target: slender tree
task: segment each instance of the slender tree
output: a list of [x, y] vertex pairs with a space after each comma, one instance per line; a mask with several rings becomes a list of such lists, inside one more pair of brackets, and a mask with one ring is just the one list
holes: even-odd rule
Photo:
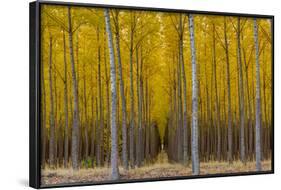
[[240, 108], [239, 106], [240, 118], [240, 158], [243, 163], [245, 163], [245, 129], [244, 122], [245, 124], [244, 115], [244, 90], [243, 73], [241, 53], [241, 41], [240, 37], [241, 31], [240, 17], [238, 17], [237, 24], [237, 58], [239, 69], [239, 74], [238, 72], [239, 80], [239, 89], [240, 93], [239, 96]]
[[72, 8], [68, 7], [68, 27], [69, 43], [70, 61], [71, 65], [72, 81], [72, 90], [74, 102], [73, 115], [72, 137], [72, 146], [71, 150], [72, 156], [72, 166], [74, 170], [78, 170], [79, 166], [78, 160], [79, 148], [79, 120], [78, 93], [78, 87], [76, 75], [74, 58], [73, 45], [73, 39], [72, 22], [71, 9]]
[[55, 161], [55, 129], [54, 112], [54, 105], [53, 88], [52, 70], [52, 38], [50, 35], [49, 44], [49, 80], [50, 98], [50, 132], [49, 149], [49, 163], [51, 167], [54, 167]]
[[98, 143], [97, 146], [97, 164], [100, 168], [101, 165], [103, 165], [103, 129], [104, 125], [103, 116], [103, 105], [102, 90], [101, 71], [101, 51], [99, 39], [99, 25], [97, 28], [97, 34], [98, 52], [98, 61], [97, 67], [98, 73], [98, 86], [99, 106], [99, 126], [97, 132]]
[[221, 127], [220, 108], [218, 90], [217, 72], [217, 63], [216, 46], [216, 32], [215, 34], [216, 29], [216, 25], [213, 23], [212, 27], [213, 31], [213, 77], [215, 89], [215, 101], [216, 119], [217, 139], [217, 159], [220, 160], [221, 158]]
[[46, 108], [46, 93], [45, 78], [44, 65], [44, 61], [41, 61], [42, 65], [41, 66], [41, 76], [42, 92], [42, 123], [41, 130], [42, 148], [41, 152], [42, 152], [41, 156], [41, 160], [42, 168], [45, 168], [46, 154], [46, 150], [47, 136], [46, 131], [47, 133], [46, 126], [46, 121], [47, 117]]
[[136, 89], [137, 93], [137, 102], [138, 112], [137, 117], [136, 142], [136, 164], [139, 168], [141, 164], [141, 133], [140, 135], [141, 130], [142, 122], [141, 124], [142, 110], [141, 102], [140, 83], [141, 78], [140, 75], [140, 68], [139, 51], [139, 47], [137, 47], [135, 53], [136, 51], [136, 68], [137, 72], [136, 73], [137, 85]]
[[128, 169], [128, 165], [127, 148], [127, 126], [126, 124], [127, 120], [126, 103], [126, 99], [124, 89], [123, 73], [122, 68], [121, 52], [120, 47], [120, 42], [119, 23], [119, 11], [116, 10], [115, 13], [115, 17], [114, 21], [115, 25], [115, 32], [116, 50], [117, 56], [118, 70], [119, 80], [120, 90], [122, 105], [122, 157], [123, 165], [125, 169]]
[[226, 17], [224, 17], [224, 34], [225, 48], [226, 66], [226, 77], [227, 85], [227, 89], [228, 113], [228, 144], [228, 160], [231, 164], [233, 159], [232, 156], [233, 152], [232, 143], [232, 123], [231, 100], [231, 94], [230, 77], [230, 69], [229, 54], [228, 41], [227, 30]]
[[261, 171], [262, 167], [261, 166], [261, 102], [260, 77], [260, 73], [259, 54], [259, 47], [258, 42], [259, 44], [258, 33], [258, 28], [257, 21], [258, 20], [254, 19], [254, 38], [255, 46], [256, 64], [256, 124], [255, 128], [256, 132], [255, 139], [255, 143], [256, 161], [256, 169], [257, 171]]
[[186, 164], [187, 164], [188, 156], [188, 148], [187, 143], [188, 141], [187, 136], [188, 138], [187, 121], [187, 100], [186, 79], [184, 62], [183, 43], [183, 37], [184, 29], [182, 21], [182, 16], [180, 13], [179, 30], [179, 57], [181, 68], [181, 78], [183, 82], [183, 119], [183, 142], [183, 163]]
[[134, 40], [135, 22], [135, 15], [132, 13], [130, 13], [131, 18], [130, 31], [130, 112], [131, 110], [130, 115], [130, 164], [131, 168], [134, 168], [135, 163], [134, 156], [134, 121], [134, 91], [133, 72], [133, 58]]
[[84, 122], [84, 136], [85, 142], [84, 153], [85, 159], [88, 159], [89, 151], [89, 145], [88, 128], [88, 119], [87, 102], [87, 96], [86, 79], [86, 67], [85, 69], [86, 65], [84, 61], [83, 66], [83, 74], [84, 72], [83, 79], [83, 90], [84, 94], [83, 92], [84, 114], [85, 119]]
[[[106, 93], [106, 107], [107, 111], [106, 115], [107, 121], [107, 136], [111, 135], [110, 134], [110, 97], [109, 80], [108, 65], [106, 57], [107, 57], [106, 44], [106, 37], [104, 37], [104, 69], [105, 75]], [[110, 157], [110, 143], [109, 138], [107, 138], [106, 145], [106, 151], [107, 149], [106, 158], [106, 163], [110, 164], [109, 163]], [[106, 36], [106, 30], [105, 28], [105, 32], [104, 36]], [[117, 97], [117, 103], [118, 101], [118, 95]], [[118, 102], [117, 104], [117, 110], [118, 108]], [[117, 114], [117, 119], [118, 121], [118, 116]], [[117, 91], [118, 93], [118, 89], [117, 87]], [[119, 122], [117, 121], [117, 125]], [[118, 113], [118, 109], [117, 112]]]
[[189, 25], [190, 41], [191, 53], [192, 73], [192, 142], [192, 171], [193, 175], [199, 175], [200, 171], [199, 155], [198, 150], [198, 89], [197, 82], [198, 84], [196, 69], [197, 71], [196, 62], [195, 38], [194, 33], [194, 24], [193, 15], [189, 13]]
[[113, 42], [111, 29], [109, 11], [108, 9], [105, 9], [104, 13], [105, 17], [105, 21], [107, 34], [110, 59], [110, 73], [111, 93], [111, 141], [112, 139], [111, 148], [111, 176], [112, 180], [119, 180], [118, 161], [118, 155], [117, 134], [116, 118], [117, 106], [117, 94], [116, 90], [117, 86], [116, 81], [116, 74], [115, 63], [113, 46]]
[[67, 167], [68, 161], [69, 142], [68, 133], [69, 127], [68, 121], [69, 123], [68, 114], [68, 91], [67, 84], [68, 86], [67, 69], [66, 51], [66, 47], [65, 34], [63, 30], [63, 42], [64, 60], [64, 103], [65, 121], [64, 138], [64, 167]]

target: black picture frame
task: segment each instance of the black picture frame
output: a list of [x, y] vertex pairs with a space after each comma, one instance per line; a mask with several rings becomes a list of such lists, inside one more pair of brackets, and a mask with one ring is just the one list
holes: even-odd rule
[[[154, 181], [173, 180], [220, 177], [239, 176], [249, 175], [270, 174], [274, 174], [274, 15], [262, 15], [256, 14], [236, 13], [220, 12], [202, 11], [178, 9], [157, 8], [149, 7], [140, 7], [128, 6], [114, 5], [96, 4], [67, 2], [45, 1], [36, 1], [29, 4], [29, 58], [30, 65], [29, 66], [29, 85], [30, 83], [29, 92], [29, 183], [30, 187], [37, 188], [65, 187], [82, 186], [90, 185], [111, 184], [142, 182]], [[41, 5], [51, 5], [66, 6], [81, 7], [121, 9], [126, 10], [133, 10], [156, 11], [160, 12], [187, 13], [207, 15], [228, 16], [234, 16], [253, 18], [258, 18], [271, 19], [271, 26], [272, 62], [272, 137], [271, 141], [272, 145], [271, 167], [271, 171], [262, 171], [258, 172], [254, 171], [248, 172], [231, 173], [223, 174], [213, 174], [193, 176], [168, 177], [147, 179], [124, 180], [114, 181], [108, 181], [93, 183], [85, 182], [87, 183], [72, 183], [55, 185], [41, 186], [40, 181], [41, 176], [40, 165], [40, 109], [41, 111], [40, 102], [40, 54], [41, 52], [40, 39]]]

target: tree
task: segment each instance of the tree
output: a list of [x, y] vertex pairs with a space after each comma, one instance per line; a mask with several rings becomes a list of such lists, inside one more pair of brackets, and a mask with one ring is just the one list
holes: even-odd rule
[[130, 164], [131, 168], [134, 168], [135, 163], [134, 156], [134, 116], [134, 91], [133, 72], [133, 57], [134, 41], [133, 43], [134, 38], [134, 34], [136, 25], [136, 21], [135, 14], [131, 13], [130, 14], [130, 18], [131, 16], [130, 22], [131, 20], [130, 29], [130, 112], [131, 110], [130, 115]]
[[[107, 57], [106, 44], [106, 28], [104, 31], [104, 69], [105, 75], [106, 93], [106, 107], [107, 111], [106, 115], [107, 121], [107, 134], [105, 135], [109, 136], [110, 134], [110, 96], [109, 80], [108, 65], [106, 57]], [[106, 145], [106, 151], [107, 149], [106, 158], [106, 163], [110, 164], [109, 163], [110, 159], [110, 143], [109, 138], [107, 138]], [[118, 114], [117, 116], [117, 124], [119, 123], [118, 120]], [[118, 100], [117, 102], [117, 108], [118, 108]], [[118, 87], [117, 89], [117, 94], [118, 92]], [[117, 96], [117, 101], [118, 99], [118, 94]], [[117, 113], [118, 113], [118, 109], [117, 109]]]
[[64, 103], [65, 121], [64, 138], [64, 167], [67, 167], [68, 161], [68, 153], [69, 149], [68, 146], [69, 141], [68, 136], [68, 102], [68, 91], [67, 84], [68, 86], [67, 69], [66, 51], [65, 33], [63, 31], [63, 42], [64, 60]]
[[140, 85], [142, 78], [141, 80], [140, 68], [139, 51], [139, 47], [136, 47], [136, 51], [135, 49], [136, 55], [136, 77], [137, 85], [136, 89], [137, 93], [137, 105], [138, 109], [137, 120], [137, 124], [136, 141], [136, 163], [139, 168], [141, 164], [141, 141], [142, 135], [141, 137], [142, 123], [142, 106], [141, 97], [142, 99], [141, 92], [141, 83]]
[[227, 85], [227, 89], [228, 113], [228, 160], [231, 164], [232, 162], [232, 156], [233, 152], [232, 147], [232, 119], [231, 114], [232, 116], [231, 109], [231, 94], [230, 77], [230, 69], [229, 54], [228, 41], [227, 30], [226, 17], [224, 17], [224, 34], [225, 48], [226, 66], [226, 77]]
[[188, 156], [188, 148], [187, 144], [188, 140], [187, 138], [188, 134], [187, 125], [187, 100], [186, 83], [186, 79], [184, 62], [183, 45], [183, 38], [184, 28], [182, 24], [182, 16], [180, 13], [179, 30], [179, 59], [181, 67], [181, 78], [183, 82], [183, 122], [183, 162], [185, 164], [187, 164]]
[[85, 69], [86, 65], [84, 61], [83, 66], [83, 74], [84, 72], [83, 79], [83, 86], [84, 90], [82, 91], [84, 91], [83, 95], [84, 107], [84, 115], [85, 119], [84, 124], [84, 130], [85, 146], [84, 151], [85, 155], [85, 159], [88, 159], [89, 151], [89, 147], [88, 130], [88, 119], [87, 102], [87, 96], [86, 79], [86, 67]]
[[41, 160], [42, 168], [45, 168], [46, 154], [46, 150], [47, 136], [46, 131], [47, 133], [46, 126], [46, 121], [47, 117], [46, 110], [46, 91], [45, 82], [44, 61], [41, 61], [42, 65], [41, 66], [41, 77], [42, 93], [41, 92], [42, 100], [42, 112], [43, 110], [42, 117], [41, 135], [42, 147], [41, 145], [42, 149]]
[[220, 160], [221, 154], [221, 129], [220, 122], [221, 124], [220, 113], [220, 107], [218, 93], [217, 69], [216, 52], [216, 36], [215, 32], [216, 30], [216, 26], [213, 22], [212, 27], [213, 25], [213, 77], [215, 89], [215, 101], [216, 119], [217, 137], [217, 159]]
[[244, 122], [245, 124], [244, 117], [244, 87], [242, 66], [241, 49], [241, 43], [240, 38], [241, 30], [240, 17], [238, 17], [237, 24], [237, 58], [239, 69], [239, 74], [238, 72], [239, 80], [239, 90], [240, 92], [239, 97], [240, 107], [239, 105], [240, 119], [240, 158], [243, 163], [245, 162], [245, 129]]
[[256, 65], [256, 124], [255, 129], [256, 131], [255, 140], [256, 138], [255, 143], [256, 161], [256, 169], [257, 171], [261, 171], [262, 167], [261, 169], [261, 102], [260, 77], [260, 73], [259, 54], [259, 47], [258, 42], [259, 44], [258, 33], [258, 28], [257, 21], [258, 20], [254, 19], [254, 37], [255, 47]]
[[72, 20], [71, 15], [71, 9], [72, 8], [68, 7], [68, 27], [69, 43], [70, 61], [71, 65], [72, 81], [72, 90], [74, 102], [73, 115], [72, 137], [72, 166], [74, 170], [78, 170], [79, 166], [78, 160], [79, 148], [79, 120], [78, 93], [78, 86], [76, 76], [75, 65], [74, 61], [73, 42]]
[[194, 33], [194, 26], [193, 15], [189, 13], [189, 25], [190, 41], [191, 53], [192, 73], [192, 171], [193, 175], [199, 175], [200, 171], [200, 167], [198, 149], [198, 88], [197, 83], [198, 83], [197, 79], [197, 75], [196, 70], [197, 72], [196, 61], [195, 38]]
[[119, 180], [118, 161], [118, 155], [117, 134], [116, 118], [117, 106], [117, 97], [116, 86], [117, 88], [116, 81], [116, 77], [115, 62], [114, 57], [113, 42], [111, 29], [109, 12], [108, 8], [104, 10], [106, 28], [107, 34], [109, 51], [110, 59], [110, 74], [111, 94], [111, 141], [112, 139], [111, 148], [111, 176], [112, 180]]
[[[95, 99], [93, 87], [94, 84], [93, 79], [94, 78], [93, 75], [93, 63], [91, 63], [91, 70], [90, 81], [91, 91], [90, 89], [91, 95], [91, 142], [90, 155], [92, 158], [92, 166], [94, 166], [95, 149], [95, 134], [96, 136], [95, 131], [96, 133], [95, 128], [95, 119], [97, 120], [98, 117], [95, 117], [95, 103], [94, 99]], [[96, 110], [97, 112], [97, 109]]]
[[49, 163], [51, 167], [54, 167], [55, 157], [55, 129], [54, 112], [54, 104], [53, 91], [53, 87], [52, 70], [52, 38], [50, 35], [49, 44], [49, 80], [50, 98], [50, 133], [49, 150]]
[[127, 144], [127, 123], [126, 125], [127, 120], [126, 103], [126, 99], [124, 91], [124, 84], [123, 77], [122, 64], [121, 55], [120, 44], [119, 21], [119, 11], [115, 10], [115, 16], [113, 20], [115, 25], [115, 32], [116, 50], [117, 54], [118, 72], [119, 77], [120, 83], [119, 81], [120, 87], [120, 91], [122, 103], [122, 157], [123, 165], [125, 169], [128, 169]]
[[97, 43], [98, 47], [97, 56], [98, 58], [97, 62], [98, 62], [97, 66], [98, 74], [98, 85], [99, 107], [99, 126], [97, 132], [98, 143], [97, 146], [97, 164], [100, 168], [101, 165], [103, 165], [103, 129], [104, 125], [103, 116], [103, 105], [102, 90], [101, 71], [101, 52], [100, 43], [99, 26], [97, 26]]

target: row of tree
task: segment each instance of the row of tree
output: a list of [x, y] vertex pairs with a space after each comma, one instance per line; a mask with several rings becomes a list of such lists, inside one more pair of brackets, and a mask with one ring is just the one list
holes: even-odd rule
[[[43, 57], [41, 70], [42, 84], [42, 151], [41, 162], [44, 169], [46, 162], [52, 168], [63, 166], [68, 168], [70, 163], [75, 170], [81, 167], [101, 167], [110, 164], [110, 160], [117, 160], [118, 154], [122, 159], [122, 164], [125, 169], [131, 168], [153, 162], [157, 156], [160, 145], [160, 136], [156, 123], [152, 121], [150, 107], [152, 103], [150, 88], [148, 81], [148, 68], [144, 68], [143, 61], [144, 54], [142, 50], [141, 39], [135, 44], [130, 42], [130, 60], [131, 65], [130, 76], [131, 83], [130, 92], [124, 86], [122, 70], [122, 63], [119, 32], [119, 11], [112, 11], [111, 14], [114, 20], [114, 33], [116, 45], [114, 46], [112, 40], [107, 46], [106, 41], [113, 37], [112, 33], [108, 36], [111, 30], [105, 27], [106, 23], [99, 23], [94, 27], [88, 23], [83, 26], [95, 30], [95, 43], [92, 51], [87, 52], [79, 44], [80, 36], [84, 35], [79, 27], [83, 24], [73, 22], [72, 9], [68, 8], [62, 16], [68, 17], [64, 24], [54, 10], [46, 8], [42, 14], [46, 17], [42, 26], [44, 33], [42, 49], [45, 53]], [[136, 36], [136, 15], [132, 12], [131, 17], [131, 39]], [[109, 45], [116, 50], [117, 58], [114, 69], [110, 63], [113, 59], [111, 50]], [[90, 63], [85, 58], [86, 54], [92, 55], [93, 51], [96, 51], [95, 60]], [[131, 101], [130, 109], [135, 110], [129, 113], [126, 101]], [[137, 101], [137, 111], [133, 106]], [[100, 18], [102, 12], [96, 11]], [[125, 98], [125, 92], [130, 98]], [[79, 26], [73, 27], [76, 23]], [[115, 73], [117, 77], [111, 75]], [[115, 122], [118, 127], [114, 126]]]
[[198, 175], [200, 171], [200, 161], [227, 160], [231, 163], [239, 158], [242, 162], [257, 159], [257, 170], [261, 170], [261, 159], [270, 159], [272, 134], [271, 117], [271, 45], [270, 22], [264, 19], [259, 20], [233, 17], [222, 17], [136, 11], [126, 11], [92, 8], [52, 6], [43, 5], [41, 29], [42, 36], [41, 79], [42, 105], [41, 148], [42, 168], [47, 164], [52, 168], [64, 166], [77, 170], [82, 167], [95, 167], [112, 166], [112, 179], [119, 179], [119, 164], [125, 169], [140, 167], [145, 164], [154, 163], [160, 150], [165, 149], [171, 162], [179, 162], [187, 165], [192, 161], [193, 174]]
[[[243, 18], [230, 18], [232, 17], [214, 18], [205, 21], [201, 26], [202, 31], [197, 33], [203, 37], [202, 44], [196, 49], [201, 50], [201, 55], [197, 57], [200, 68], [197, 72], [198, 77], [199, 95], [198, 100], [199, 145], [198, 149], [201, 160], [206, 162], [216, 160], [221, 161], [225, 160], [231, 163], [235, 160], [240, 160], [245, 164], [247, 160], [251, 161], [257, 157], [258, 160], [271, 158], [272, 143], [271, 106], [271, 94], [267, 94], [271, 89], [271, 79], [266, 70], [271, 66], [270, 62], [271, 58], [266, 56], [271, 50], [271, 40], [268, 33], [261, 24], [262, 34], [262, 40], [258, 40], [258, 32], [256, 20]], [[187, 166], [192, 150], [192, 144], [188, 143], [192, 138], [192, 113], [187, 115], [186, 104], [188, 98], [186, 91], [187, 88], [184, 64], [183, 40], [184, 28], [182, 16], [181, 15], [175, 18], [171, 18], [174, 25], [175, 37], [178, 42], [174, 48], [170, 51], [171, 62], [168, 73], [169, 87], [168, 93], [170, 99], [170, 103], [167, 127], [165, 133], [165, 143], [169, 158], [173, 162], [180, 162]], [[261, 55], [263, 62], [263, 86], [261, 86], [260, 68], [259, 64]], [[261, 91], [263, 94], [263, 115], [261, 108]], [[256, 169], [261, 170], [259, 161]], [[245, 42], [251, 38], [253, 40], [249, 43]], [[231, 44], [237, 47], [230, 49]], [[232, 61], [232, 57], [236, 59]]]

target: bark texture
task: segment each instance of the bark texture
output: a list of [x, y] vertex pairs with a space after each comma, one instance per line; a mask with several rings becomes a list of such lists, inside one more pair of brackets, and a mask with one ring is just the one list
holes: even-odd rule
[[193, 175], [199, 175], [200, 171], [200, 166], [198, 148], [198, 88], [196, 60], [195, 40], [194, 33], [194, 28], [193, 15], [189, 14], [189, 25], [190, 41], [191, 53], [192, 73], [192, 143], [192, 171]]
[[117, 180], [119, 179], [118, 160], [118, 154], [117, 133], [116, 119], [117, 109], [117, 94], [116, 87], [117, 89], [116, 78], [116, 73], [114, 56], [113, 43], [111, 28], [110, 21], [109, 10], [105, 9], [104, 13], [105, 17], [105, 21], [107, 34], [109, 51], [110, 59], [110, 74], [111, 94], [111, 141], [112, 139], [111, 148], [111, 176], [112, 180]]

